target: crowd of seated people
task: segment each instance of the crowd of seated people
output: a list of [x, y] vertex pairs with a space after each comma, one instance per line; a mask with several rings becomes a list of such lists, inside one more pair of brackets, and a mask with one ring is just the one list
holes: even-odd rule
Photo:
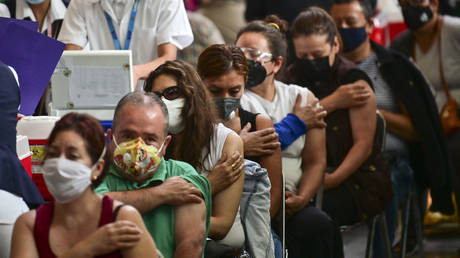
[[[6, 239], [0, 246], [9, 246], [1, 255], [16, 257], [246, 257], [345, 257], [340, 227], [366, 221], [379, 214], [384, 214], [394, 254], [399, 254], [401, 245], [397, 243], [398, 209], [412, 191], [422, 198], [429, 189], [432, 201], [430, 208], [420, 197], [421, 215], [429, 210], [447, 218], [454, 215], [453, 193], [460, 194], [460, 173], [458, 158], [460, 121], [455, 128], [446, 129], [444, 108], [460, 100], [458, 68], [460, 64], [460, 18], [439, 14], [439, 0], [399, 0], [408, 29], [393, 42], [390, 50], [371, 40], [375, 0], [330, 0], [315, 8], [316, 1], [307, 1], [295, 12], [265, 15], [276, 11], [277, 1], [249, 1], [244, 22], [244, 1], [120, 0], [72, 0], [69, 4], [59, 0], [16, 0], [0, 4], [0, 16], [37, 21], [41, 32], [65, 43], [67, 50], [131, 50], [133, 55], [133, 79], [138, 88], [120, 99], [114, 111], [112, 127], [105, 132], [98, 120], [89, 114], [69, 113], [57, 122], [48, 139], [43, 174], [47, 188], [54, 198], [45, 204], [17, 159], [13, 141], [19, 104], [19, 89], [12, 69], [0, 62], [0, 101], [1, 123], [0, 156], [4, 164], [0, 169], [0, 199], [15, 208], [9, 213], [0, 213], [0, 220], [7, 217], [9, 225], [0, 227], [0, 235]], [[385, 121], [386, 131], [383, 147], [376, 143], [378, 112]], [[383, 234], [378, 230], [373, 245], [375, 257], [385, 257]], [[414, 227], [419, 226], [410, 219], [409, 248], [415, 245]], [[44, 95], [40, 105], [46, 106], [50, 99]]]

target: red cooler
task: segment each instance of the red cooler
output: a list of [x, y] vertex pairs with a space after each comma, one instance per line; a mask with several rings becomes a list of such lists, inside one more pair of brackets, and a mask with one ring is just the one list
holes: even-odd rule
[[29, 143], [31, 155], [31, 166], [32, 178], [34, 182], [37, 186], [40, 192], [45, 200], [52, 200], [52, 196], [47, 189], [46, 185], [43, 179], [41, 168], [43, 164], [46, 152], [46, 148], [47, 140], [53, 128], [56, 121], [59, 120], [59, 117], [41, 116], [34, 117], [30, 116], [26, 116], [19, 120], [17, 127], [17, 131], [19, 135], [25, 135], [29, 139]]

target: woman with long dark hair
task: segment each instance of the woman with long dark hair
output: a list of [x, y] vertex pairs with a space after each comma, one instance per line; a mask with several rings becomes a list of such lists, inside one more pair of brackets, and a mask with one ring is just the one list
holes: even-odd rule
[[214, 104], [207, 90], [204, 86], [200, 78], [192, 66], [182, 61], [168, 61], [150, 74], [144, 86], [145, 91], [156, 93], [166, 105], [169, 113], [169, 133], [173, 136], [165, 158], [171, 158], [189, 163], [201, 174], [206, 176], [211, 184], [213, 199], [213, 208], [209, 233], [209, 237], [233, 249], [238, 249], [242, 247], [245, 239], [239, 212], [239, 206], [244, 180], [243, 144], [239, 136], [216, 120]]

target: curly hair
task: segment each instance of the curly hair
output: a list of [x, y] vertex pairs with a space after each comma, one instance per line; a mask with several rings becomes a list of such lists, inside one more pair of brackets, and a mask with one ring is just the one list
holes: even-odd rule
[[[182, 94], [185, 99], [185, 103], [183, 108], [181, 114], [185, 127], [178, 137], [173, 137], [166, 153], [166, 158], [171, 158], [189, 163], [198, 170], [204, 169], [203, 162], [209, 154], [211, 140], [214, 136], [214, 126], [216, 122], [215, 106], [208, 91], [200, 77], [191, 65], [183, 61], [177, 60], [173, 61], [168, 61], [161, 65], [148, 76], [145, 83], [144, 90], [151, 93], [154, 82], [160, 75], [167, 75], [172, 77], [177, 81], [177, 85], [181, 88]], [[205, 154], [203, 157], [203, 150]]]

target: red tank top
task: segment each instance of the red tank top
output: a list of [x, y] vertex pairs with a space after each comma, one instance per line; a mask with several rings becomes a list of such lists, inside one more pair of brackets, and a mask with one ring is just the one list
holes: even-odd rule
[[[49, 244], [49, 235], [51, 223], [53, 215], [54, 206], [54, 202], [50, 202], [39, 207], [37, 210], [34, 229], [34, 237], [40, 258], [55, 258], [56, 256], [52, 251]], [[104, 196], [102, 202], [102, 210], [99, 225], [99, 227], [112, 222], [115, 220], [113, 212], [113, 201], [109, 196]], [[104, 258], [122, 258], [120, 251], [115, 251], [115, 252], [97, 257]]]

